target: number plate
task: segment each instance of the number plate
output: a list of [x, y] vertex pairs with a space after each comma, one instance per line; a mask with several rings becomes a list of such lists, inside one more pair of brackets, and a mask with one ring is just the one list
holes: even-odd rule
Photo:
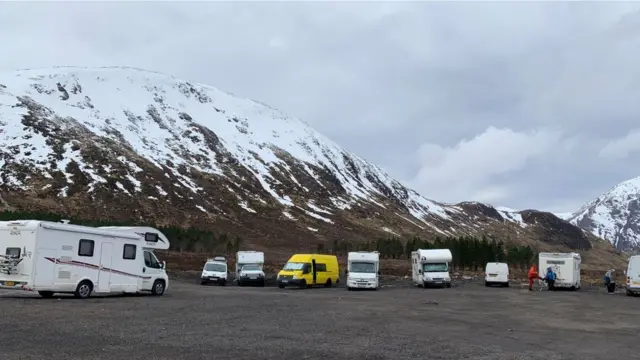
[[640, 281], [632, 281], [632, 285], [640, 285]]
[[288, 280], [282, 280], [282, 283], [288, 283]]
[[497, 274], [489, 274], [489, 277], [497, 277]]
[[13, 286], [16, 284], [12, 281], [7, 281], [3, 284], [6, 286]]

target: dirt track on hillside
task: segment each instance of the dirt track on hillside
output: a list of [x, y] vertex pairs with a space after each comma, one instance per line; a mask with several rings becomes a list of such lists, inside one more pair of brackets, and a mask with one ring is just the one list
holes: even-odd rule
[[199, 286], [192, 281], [172, 281], [170, 291], [163, 297], [138, 296], [93, 298], [86, 300], [64, 298], [44, 299], [29, 294], [0, 291], [0, 306], [4, 313], [0, 335], [0, 351], [2, 360], [61, 359], [132, 359], [199, 359], [214, 356], [218, 359], [420, 359], [429, 354], [429, 359], [581, 359], [601, 359], [632, 358], [637, 355], [637, 335], [640, 330], [640, 298], [606, 294], [603, 290], [570, 292], [525, 291], [518, 286], [507, 288], [487, 288], [475, 283], [457, 283], [450, 289], [420, 289], [398, 282], [374, 292], [350, 292], [343, 288], [298, 290], [294, 289]]

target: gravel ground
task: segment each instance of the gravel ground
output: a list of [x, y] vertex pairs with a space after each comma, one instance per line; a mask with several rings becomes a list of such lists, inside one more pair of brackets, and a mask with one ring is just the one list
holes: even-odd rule
[[637, 356], [637, 335], [640, 330], [640, 299], [594, 291], [563, 292], [527, 291], [519, 286], [508, 288], [486, 288], [476, 283], [459, 283], [448, 289], [420, 289], [407, 286], [407, 282], [397, 281], [375, 292], [349, 292], [342, 288], [298, 289], [198, 286], [193, 279], [172, 281], [170, 290], [162, 297], [141, 296], [107, 297], [78, 300], [68, 297], [44, 299], [28, 294], [0, 291], [0, 308], [4, 313], [0, 335], [0, 358], [4, 360], [55, 359], [101, 360], [105, 359], [184, 360], [209, 358], [222, 359], [436, 359], [514, 360], [519, 359], [602, 359], [633, 358]]

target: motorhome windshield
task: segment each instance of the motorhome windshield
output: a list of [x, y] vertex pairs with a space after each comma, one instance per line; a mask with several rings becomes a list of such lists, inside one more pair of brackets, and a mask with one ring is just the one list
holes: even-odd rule
[[242, 266], [241, 270], [244, 271], [258, 271], [262, 269], [257, 265], [253, 264], [250, 264]]
[[375, 264], [370, 262], [353, 262], [351, 263], [350, 264], [350, 272], [355, 273], [374, 273], [376, 272], [375, 268]]
[[214, 263], [207, 263], [205, 266], [205, 271], [218, 272], [226, 272], [226, 265]]
[[292, 262], [287, 262], [283, 268], [283, 270], [293, 271], [302, 270], [305, 264], [306, 263]]
[[427, 263], [423, 265], [423, 271], [426, 272], [447, 272], [448, 270], [448, 263], [444, 262], [446, 263]]

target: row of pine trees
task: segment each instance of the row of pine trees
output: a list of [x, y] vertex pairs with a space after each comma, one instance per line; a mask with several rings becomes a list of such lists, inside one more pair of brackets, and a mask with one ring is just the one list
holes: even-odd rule
[[[329, 248], [323, 244], [318, 244], [316, 250], [320, 253], [328, 253], [343, 257], [350, 251], [379, 251], [382, 259], [410, 259], [411, 252], [420, 249], [436, 249], [447, 248], [451, 250], [453, 257], [452, 268], [460, 270], [477, 270], [484, 267], [487, 262], [507, 262], [513, 267], [519, 267], [524, 268], [536, 259], [537, 253], [529, 246], [524, 247], [505, 244], [501, 241], [489, 240], [485, 237], [479, 238], [469, 236], [461, 237], [438, 237], [432, 242], [416, 237], [404, 240], [397, 237], [381, 238], [372, 241], [356, 243], [334, 240]], [[212, 231], [190, 227], [186, 228], [171, 226], [155, 226], [151, 225], [166, 235], [171, 241], [171, 251], [204, 253], [211, 254], [216, 253], [231, 256], [241, 249], [243, 244], [242, 238], [237, 235], [230, 235], [224, 232], [216, 234]], [[0, 213], [0, 221], [6, 221], [22, 219], [35, 219], [58, 222], [66, 217], [50, 213], [32, 212], [4, 211]], [[70, 219], [73, 224], [92, 226], [131, 226], [147, 224], [126, 223], [103, 220]]]

